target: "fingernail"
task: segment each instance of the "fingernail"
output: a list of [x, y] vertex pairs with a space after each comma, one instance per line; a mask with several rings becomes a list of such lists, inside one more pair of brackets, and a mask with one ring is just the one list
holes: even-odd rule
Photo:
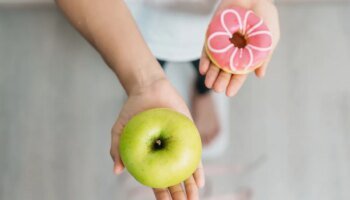
[[199, 70], [201, 76], [202, 75], [203, 77], [204, 73], [202, 70], [201, 70]]
[[199, 188], [203, 188], [205, 185], [205, 181], [204, 180], [200, 182], [198, 186]]
[[260, 78], [264, 78], [265, 76], [265, 71], [261, 72]]
[[122, 170], [121, 170], [120, 166], [115, 166], [114, 169], [114, 173], [117, 175], [121, 174]]
[[235, 93], [233, 92], [235, 91], [230, 91], [229, 93], [229, 97], [233, 97]]

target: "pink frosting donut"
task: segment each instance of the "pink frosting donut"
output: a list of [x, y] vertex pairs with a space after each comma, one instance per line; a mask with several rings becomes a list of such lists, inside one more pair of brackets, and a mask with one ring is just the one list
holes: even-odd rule
[[253, 11], [244, 9], [239, 7], [235, 7], [223, 10], [222, 12], [215, 16], [209, 25], [206, 36], [206, 50], [207, 54], [213, 63], [223, 70], [230, 73], [237, 74], [245, 74], [254, 70], [262, 64], [266, 59], [271, 51], [272, 41], [271, 33], [261, 18], [256, 15]]

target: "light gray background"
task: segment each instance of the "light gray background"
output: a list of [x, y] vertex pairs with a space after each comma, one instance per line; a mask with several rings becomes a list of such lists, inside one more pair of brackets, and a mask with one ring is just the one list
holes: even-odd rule
[[[206, 162], [208, 186], [203, 192], [203, 199], [238, 199], [239, 191], [251, 191], [254, 200], [350, 200], [350, 36], [350, 3], [335, 4], [330, 3], [308, 4], [278, 4], [281, 20], [282, 38], [265, 79], [259, 80], [251, 76], [237, 96], [229, 101], [232, 126], [231, 144], [227, 152], [217, 159]], [[149, 191], [141, 187], [125, 174], [119, 178], [112, 175], [112, 163], [109, 157], [110, 130], [125, 97], [119, 83], [94, 50], [78, 34], [53, 7], [42, 6], [29, 8], [0, 7], [0, 200], [20, 200], [127, 199], [152, 199]]]

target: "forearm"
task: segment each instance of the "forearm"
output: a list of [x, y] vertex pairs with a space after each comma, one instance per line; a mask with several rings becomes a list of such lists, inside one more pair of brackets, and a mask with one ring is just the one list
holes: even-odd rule
[[123, 0], [62, 0], [57, 0], [56, 2], [76, 29], [98, 50], [110, 68], [115, 72], [124, 88], [128, 94], [135, 88], [139, 86], [149, 85], [152, 81], [164, 78], [164, 74], [159, 65], [150, 51], [142, 37], [130, 13]]

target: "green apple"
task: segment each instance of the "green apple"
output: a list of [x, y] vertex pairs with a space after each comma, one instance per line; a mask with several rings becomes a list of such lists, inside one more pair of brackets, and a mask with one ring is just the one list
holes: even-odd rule
[[142, 112], [136, 115], [128, 122], [124, 128], [121, 136], [119, 149], [121, 158], [126, 168], [133, 177], [141, 183], [152, 188], [164, 188], [178, 184], [189, 178], [196, 169], [201, 159], [201, 140], [197, 129], [193, 122], [184, 115], [170, 109], [164, 108], [157, 108]]

